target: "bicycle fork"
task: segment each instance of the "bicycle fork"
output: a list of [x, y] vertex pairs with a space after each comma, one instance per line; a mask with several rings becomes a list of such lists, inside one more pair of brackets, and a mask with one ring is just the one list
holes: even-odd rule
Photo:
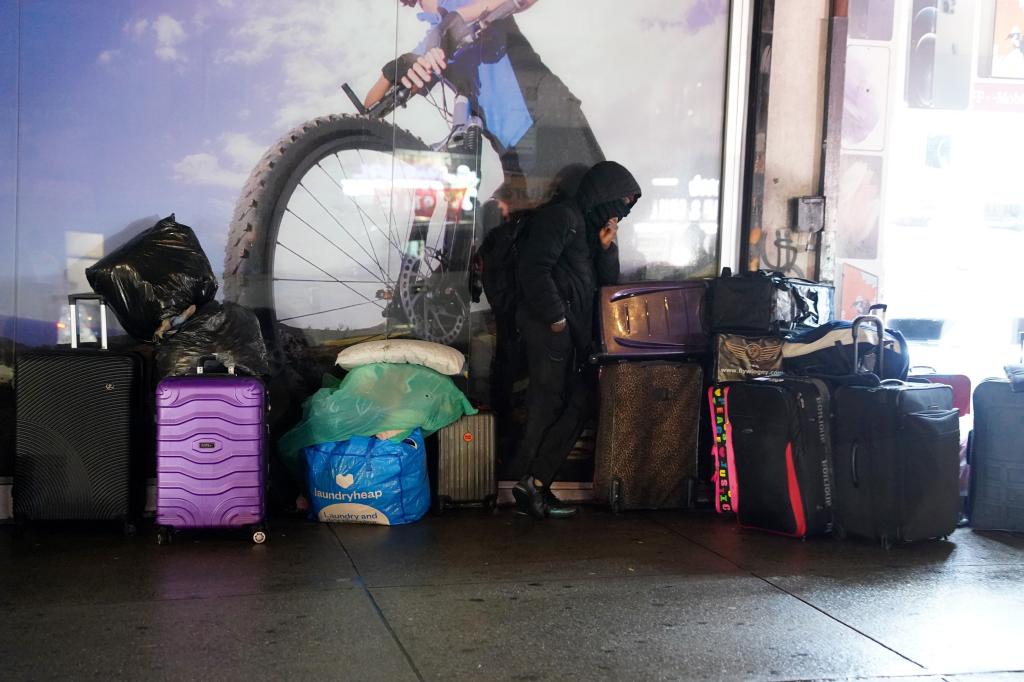
[[483, 123], [482, 119], [472, 113], [468, 98], [459, 94], [455, 99], [453, 110], [452, 132], [445, 145], [448, 151], [461, 153], [470, 156], [474, 161], [473, 171], [479, 169]]

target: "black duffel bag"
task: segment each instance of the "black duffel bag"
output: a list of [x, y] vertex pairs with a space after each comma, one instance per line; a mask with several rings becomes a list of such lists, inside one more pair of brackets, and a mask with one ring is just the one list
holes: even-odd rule
[[711, 331], [715, 333], [737, 333], [754, 336], [769, 336], [800, 329], [815, 328], [832, 320], [834, 316], [833, 286], [795, 278], [789, 278], [778, 272], [760, 270], [733, 275], [730, 268], [723, 268], [721, 276], [711, 282]]

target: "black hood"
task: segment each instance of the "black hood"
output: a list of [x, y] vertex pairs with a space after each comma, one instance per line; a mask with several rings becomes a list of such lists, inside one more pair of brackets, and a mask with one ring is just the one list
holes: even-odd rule
[[583, 177], [575, 196], [576, 202], [585, 215], [598, 205], [631, 196], [639, 197], [641, 193], [640, 187], [630, 172], [624, 166], [612, 161], [602, 161], [590, 168]]

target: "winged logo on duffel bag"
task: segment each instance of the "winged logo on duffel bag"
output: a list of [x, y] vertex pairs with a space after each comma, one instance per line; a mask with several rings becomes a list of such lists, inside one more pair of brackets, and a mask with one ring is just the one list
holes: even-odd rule
[[759, 339], [755, 341], [723, 339], [723, 343], [728, 351], [736, 358], [746, 358], [752, 365], [757, 366], [774, 362], [780, 357], [782, 346], [782, 341], [777, 339]]

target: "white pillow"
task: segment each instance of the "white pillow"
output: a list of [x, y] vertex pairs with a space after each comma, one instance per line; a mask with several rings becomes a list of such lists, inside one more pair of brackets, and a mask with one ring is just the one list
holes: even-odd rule
[[336, 364], [346, 370], [363, 365], [375, 363], [402, 363], [423, 365], [445, 375], [456, 375], [461, 372], [465, 361], [464, 355], [456, 349], [428, 341], [405, 339], [387, 339], [365, 342], [348, 347], [338, 354]]

